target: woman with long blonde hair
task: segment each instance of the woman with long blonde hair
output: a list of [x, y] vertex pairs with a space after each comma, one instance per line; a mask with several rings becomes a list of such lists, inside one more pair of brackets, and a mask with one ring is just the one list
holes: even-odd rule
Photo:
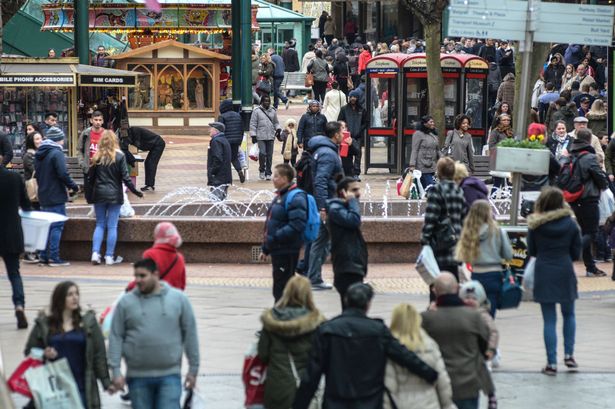
[[123, 194], [123, 183], [133, 193], [139, 197], [143, 197], [143, 193], [137, 190], [130, 179], [124, 154], [120, 151], [116, 135], [113, 131], [105, 130], [98, 143], [97, 151], [92, 158], [86, 182], [92, 192], [88, 202], [94, 205], [96, 217], [96, 225], [93, 236], [92, 255], [91, 260], [93, 265], [101, 264], [101, 256], [100, 251], [106, 229], [107, 235], [105, 258], [105, 264], [110, 265], [122, 262], [122, 257], [114, 257], [115, 248], [117, 240], [117, 231], [120, 209], [124, 201]]
[[493, 218], [490, 203], [485, 200], [477, 200], [472, 205], [467, 215], [455, 252], [457, 261], [471, 265], [472, 269], [472, 279], [480, 282], [486, 291], [491, 307], [490, 314], [494, 318], [500, 295], [503, 276], [502, 262], [512, 259], [512, 248], [507, 233], [501, 229]]
[[438, 409], [453, 408], [452, 391], [450, 380], [444, 362], [437, 344], [421, 327], [422, 320], [420, 315], [412, 305], [406, 304], [399, 304], [393, 309], [390, 329], [392, 334], [402, 344], [416, 355], [428, 365], [438, 372], [438, 379], [436, 385], [430, 385], [401, 366], [390, 361], [387, 364], [385, 375], [385, 387], [392, 393], [390, 398], [385, 394], [383, 408], [388, 409], [392, 408], [391, 400], [392, 398], [398, 408], [411, 409]]

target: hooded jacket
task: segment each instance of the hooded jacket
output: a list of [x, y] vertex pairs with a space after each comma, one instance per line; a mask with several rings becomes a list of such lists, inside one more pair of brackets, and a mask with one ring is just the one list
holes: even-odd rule
[[317, 327], [326, 320], [319, 311], [310, 311], [302, 307], [286, 307], [265, 310], [261, 316], [261, 321], [263, 325], [258, 344], [258, 355], [262, 362], [268, 365], [265, 385], [264, 404], [267, 409], [287, 409], [291, 407], [296, 394], [296, 381], [290, 363], [291, 356], [297, 372], [300, 377], [304, 374], [307, 365], [310, 351], [312, 347], [312, 336]]
[[310, 140], [308, 148], [313, 152], [313, 166], [312, 170], [313, 174], [314, 192], [314, 196], [319, 209], [327, 209], [327, 200], [335, 197], [336, 185], [335, 179], [337, 175], [343, 173], [341, 161], [338, 151], [338, 146], [329, 138], [325, 136], [316, 136]]
[[570, 103], [562, 107], [561, 107], [553, 113], [551, 117], [549, 129], [554, 130], [555, 128], [555, 123], [560, 120], [565, 121], [567, 131], [572, 131], [574, 128], [574, 118], [578, 116], [576, 106], [574, 103]]
[[[602, 169], [600, 165], [594, 149], [591, 145], [582, 140], [576, 139], [572, 143], [569, 149], [570, 155], [569, 160], [575, 157], [579, 157], [576, 163], [580, 170], [581, 178], [584, 184], [584, 191], [581, 197], [580, 201], [588, 200], [599, 201], [601, 191], [608, 187], [608, 180], [606, 174]], [[580, 153], [585, 151], [590, 152], [581, 156]]]
[[290, 191], [296, 189], [296, 185], [292, 185], [283, 189], [277, 193], [270, 206], [268, 211], [265, 225], [264, 238], [262, 249], [264, 254], [278, 256], [276, 255], [298, 254], [303, 244], [303, 232], [306, 226], [308, 207], [307, 198], [306, 194], [300, 192], [294, 195], [291, 201], [286, 208], [287, 195]]
[[468, 177], [463, 179], [459, 185], [463, 192], [464, 198], [469, 209], [476, 200], [488, 200], [488, 189], [485, 183], [480, 179], [473, 176]]
[[572, 212], [568, 207], [543, 213], [534, 213], [528, 217], [528, 256], [536, 257], [535, 267], [534, 288], [533, 293], [535, 302], [542, 303], [561, 303], [573, 301], [578, 298], [577, 287], [577, 280], [573, 265], [574, 261], [579, 259], [582, 249], [581, 236], [579, 227], [572, 217]]
[[34, 163], [38, 185], [38, 196], [40, 205], [46, 207], [63, 204], [68, 201], [67, 188], [77, 191], [78, 187], [68, 173], [66, 166], [66, 160], [61, 146], [55, 142], [48, 140], [44, 140], [41, 144], [35, 155], [35, 163]]
[[142, 294], [138, 287], [123, 295], [116, 306], [109, 336], [108, 354], [110, 367], [114, 378], [121, 375], [120, 359], [124, 358], [127, 370], [126, 377], [157, 377], [181, 374], [182, 352], [185, 351], [189, 365], [188, 373], [196, 376], [199, 368], [199, 348], [196, 322], [191, 304], [186, 295], [182, 292], [169, 286], [166, 282], [161, 281], [159, 293]]
[[312, 137], [320, 135], [325, 135], [326, 129], [327, 119], [319, 109], [316, 113], [312, 113], [308, 106], [307, 112], [303, 114], [299, 121], [299, 124], [297, 130], [298, 143], [307, 146]]
[[132, 192], [137, 195], [140, 194], [135, 187], [129, 175], [125, 156], [119, 149], [115, 154], [115, 161], [108, 166], [102, 165], [96, 165], [95, 170], [95, 181], [93, 193], [93, 203], [124, 204], [123, 191], [123, 183]]
[[126, 155], [127, 164], [134, 167], [136, 163], [134, 156], [129, 149], [129, 145], [132, 145], [143, 151], [151, 151], [155, 149], [158, 149], [163, 151], [166, 146], [165, 142], [161, 136], [145, 128], [139, 127], [130, 127], [126, 133], [128, 135], [121, 138], [120, 143], [122, 152]]
[[363, 73], [366, 69], [366, 67], [367, 63], [371, 60], [372, 56], [371, 52], [367, 51], [368, 50], [363, 50], [359, 55], [358, 63], [358, 67], [359, 73]]
[[588, 126], [591, 130], [594, 135], [600, 136], [607, 133], [607, 112], [601, 113], [593, 113], [590, 111], [584, 116], [589, 120]]
[[208, 186], [218, 186], [230, 184], [232, 183], [231, 155], [231, 150], [229, 142], [225, 137], [225, 133], [218, 133], [210, 140], [208, 151], [207, 166]]
[[364, 277], [367, 275], [368, 255], [368, 250], [361, 231], [361, 217], [359, 203], [358, 199], [352, 198], [346, 202], [340, 199], [333, 199], [328, 202], [328, 226], [331, 237], [331, 257], [334, 274], [348, 274], [346, 273], [358, 274]]
[[281, 129], [276, 110], [273, 108], [265, 109], [261, 104], [258, 107], [254, 108], [250, 120], [250, 126], [249, 128], [251, 137], [256, 137], [258, 141], [267, 140], [274, 140], [274, 136], [277, 130]]
[[[365, 110], [361, 107], [358, 98], [356, 104], [353, 108], [353, 105], [349, 103], [342, 108], [337, 119], [338, 120], [346, 122], [348, 130], [350, 133], [352, 138], [359, 143], [363, 143], [363, 138], [365, 131], [367, 128], [367, 119]], [[351, 94], [356, 91], [352, 91]], [[360, 96], [355, 93], [355, 95]]]
[[220, 114], [217, 121], [223, 123], [225, 126], [224, 136], [226, 137], [230, 144], [241, 144], [243, 140], [243, 122], [240, 114], [233, 109], [233, 103], [231, 99], [224, 99], [220, 105]]

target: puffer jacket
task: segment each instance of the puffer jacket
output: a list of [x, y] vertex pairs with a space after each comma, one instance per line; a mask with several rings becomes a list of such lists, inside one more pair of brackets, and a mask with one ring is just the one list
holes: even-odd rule
[[348, 273], [359, 274], [364, 277], [367, 275], [368, 253], [366, 243], [361, 232], [361, 217], [358, 199], [352, 198], [347, 203], [340, 199], [333, 199], [328, 202], [328, 226], [331, 237], [331, 256], [334, 274], [344, 274]]
[[93, 193], [93, 203], [124, 204], [122, 182], [132, 192], [137, 195], [140, 194], [132, 183], [128, 172], [126, 158], [124, 154], [120, 151], [116, 151], [115, 160], [113, 163], [107, 166], [101, 165], [96, 165], [95, 174], [95, 181]]
[[424, 173], [435, 173], [437, 162], [441, 155], [440, 153], [438, 136], [431, 130], [421, 126], [420, 129], [415, 132], [412, 138], [412, 149], [409, 166], [414, 168]]
[[581, 178], [584, 182], [584, 190], [580, 200], [591, 200], [598, 201], [600, 197], [601, 191], [608, 187], [608, 180], [606, 174], [602, 169], [594, 149], [591, 145], [583, 141], [577, 139], [572, 142], [569, 149], [570, 155], [569, 160], [580, 155], [584, 151], [590, 152], [579, 157], [575, 166], [579, 167], [581, 174]]
[[41, 206], [51, 206], [64, 204], [68, 201], [67, 188], [77, 191], [78, 187], [69, 174], [66, 167], [66, 160], [64, 154], [60, 145], [50, 140], [44, 140], [35, 154], [35, 160], [34, 164], [38, 186], [38, 198]]
[[312, 347], [312, 336], [317, 327], [326, 320], [319, 311], [310, 311], [302, 307], [286, 307], [265, 310], [261, 316], [261, 321], [263, 325], [258, 344], [258, 355], [262, 362], [268, 365], [265, 385], [264, 404], [267, 409], [287, 409], [291, 407], [296, 394], [296, 382], [290, 362], [291, 356], [298, 375], [302, 376], [307, 366], [310, 351]]
[[286, 206], [287, 196], [290, 191], [296, 189], [297, 185], [290, 185], [277, 193], [269, 208], [265, 225], [264, 240], [262, 247], [263, 253], [267, 255], [275, 255], [298, 254], [303, 244], [303, 232], [306, 226], [308, 206], [306, 194], [300, 192], [295, 194], [287, 209]]
[[256, 137], [258, 141], [265, 140], [273, 140], [277, 130], [281, 129], [275, 108], [270, 107], [270, 108], [266, 110], [260, 105], [253, 110], [250, 121], [250, 137]]
[[217, 120], [225, 125], [225, 129], [224, 134], [230, 144], [241, 144], [243, 139], [243, 124], [241, 116], [239, 113], [233, 110], [233, 103], [231, 99], [226, 99], [220, 103], [220, 114]]
[[327, 119], [321, 112], [320, 110], [314, 114], [308, 108], [308, 112], [304, 113], [300, 119], [297, 131], [298, 143], [301, 144], [308, 145], [311, 138], [320, 135], [325, 135]]
[[325, 136], [316, 136], [311, 139], [308, 147], [313, 153], [313, 170], [314, 196], [319, 209], [327, 209], [327, 200], [331, 199], [335, 197], [336, 188], [335, 177], [343, 172], [341, 161], [338, 151], [338, 146]]
[[[451, 409], [455, 407], [453, 404], [451, 383], [438, 345], [425, 331], [421, 329], [421, 334], [423, 341], [423, 347], [419, 350], [414, 351], [421, 360], [438, 372], [438, 379], [435, 385], [430, 385], [417, 376], [411, 373], [399, 365], [391, 361], [387, 363], [385, 374], [385, 386], [391, 393], [398, 408], [411, 409]], [[385, 395], [383, 409], [393, 409], [390, 400]]]
[[24, 173], [24, 182], [32, 178], [34, 173], [34, 156], [37, 150], [32, 149], [28, 149], [22, 157]]
[[224, 137], [224, 133], [218, 133], [211, 139], [208, 150], [207, 166], [208, 186], [218, 186], [227, 185], [232, 183], [231, 156], [231, 151], [229, 141]]

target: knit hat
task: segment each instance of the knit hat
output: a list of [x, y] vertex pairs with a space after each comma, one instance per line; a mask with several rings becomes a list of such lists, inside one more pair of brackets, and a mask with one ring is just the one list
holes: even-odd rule
[[213, 123], [209, 123], [209, 126], [216, 129], [220, 132], [222, 133], [225, 132], [225, 126], [223, 123], [219, 122], [211, 122]]
[[308, 106], [317, 105], [315, 106], [320, 106], [320, 101], [316, 99], [313, 99], [309, 101]]
[[463, 300], [470, 298], [475, 299], [480, 307], [481, 306], [488, 301], [484, 288], [480, 282], [474, 280], [463, 283], [460, 287], [459, 293], [459, 297]]
[[357, 89], [353, 89], [349, 94], [349, 98], [352, 97], [360, 98], [361, 92]]
[[154, 233], [154, 244], [168, 244], [176, 248], [180, 247], [182, 244], [182, 239], [176, 227], [172, 223], [168, 222], [161, 222], [156, 225]]
[[45, 134], [45, 138], [55, 142], [58, 142], [64, 140], [65, 136], [64, 132], [59, 128], [54, 126], [51, 127], [46, 130]]
[[545, 125], [538, 123], [532, 123], [528, 125], [527, 137], [530, 141], [534, 141], [537, 140], [542, 141], [544, 138], [545, 133], [546, 135], [546, 129]]

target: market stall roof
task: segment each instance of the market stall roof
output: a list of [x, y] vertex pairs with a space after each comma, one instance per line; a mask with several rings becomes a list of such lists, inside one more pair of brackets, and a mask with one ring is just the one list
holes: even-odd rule
[[252, 0], [254, 4], [257, 3], [259, 7], [257, 15], [257, 20], [259, 23], [264, 22], [293, 22], [312, 21], [316, 18], [303, 15], [299, 13], [263, 0]]
[[172, 40], [159, 41], [160, 42], [145, 46], [116, 55], [112, 56], [113, 60], [120, 60], [134, 57], [139, 55], [148, 54], [155, 50], [157, 50], [168, 47], [174, 47], [186, 50], [191, 53], [194, 53], [205, 58], [221, 60], [226, 61], [231, 60], [231, 57], [223, 54], [218, 53], [192, 45], [187, 44]]

